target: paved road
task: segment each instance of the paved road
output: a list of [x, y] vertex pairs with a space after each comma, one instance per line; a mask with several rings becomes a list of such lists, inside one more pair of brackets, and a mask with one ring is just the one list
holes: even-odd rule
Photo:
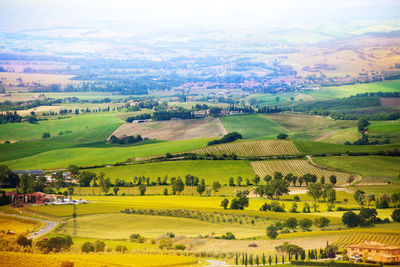
[[55, 222], [47, 220], [35, 218], [23, 216], [11, 214], [8, 214], [0, 213], [0, 215], [5, 216], [30, 220], [39, 221], [46, 223], [45, 227], [34, 233], [27, 238], [31, 239], [36, 238], [46, 234], [54, 228], [57, 224], [57, 222]]

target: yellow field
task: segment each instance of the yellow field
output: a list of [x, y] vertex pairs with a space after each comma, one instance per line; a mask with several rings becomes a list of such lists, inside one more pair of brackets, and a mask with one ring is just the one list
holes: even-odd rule
[[0, 266], [7, 267], [11, 267], [30, 266], [34, 267], [51, 266], [60, 266], [63, 261], [74, 262], [74, 267], [99, 266], [169, 266], [179, 266], [188, 265], [192, 266], [197, 265], [197, 259], [193, 257], [169, 255], [137, 255], [115, 254], [87, 254], [89, 255], [81, 254], [37, 254], [10, 252], [0, 252]]
[[307, 173], [317, 175], [319, 179], [323, 176], [328, 180], [331, 175], [335, 175], [337, 178], [337, 184], [345, 184], [347, 179], [351, 175], [346, 173], [337, 171], [332, 171], [318, 168], [311, 165], [305, 160], [270, 160], [266, 161], [254, 161], [250, 163], [255, 173], [261, 177], [263, 177], [268, 174], [268, 175], [272, 175], [276, 172], [281, 172], [284, 176], [291, 173], [297, 176], [301, 176]]
[[[14, 232], [16, 234], [22, 233], [31, 232], [39, 228], [44, 224], [40, 222], [21, 219], [14, 218], [7, 216], [0, 216], [0, 232], [4, 231], [5, 232], [9, 231], [9, 230]], [[11, 235], [14, 236], [16, 235]]]
[[191, 152], [202, 154], [214, 154], [218, 155], [234, 153], [239, 156], [256, 156], [279, 155], [291, 155], [300, 154], [300, 153], [292, 141], [288, 140], [254, 140], [250, 141], [240, 141], [231, 143], [216, 145], [198, 149]]

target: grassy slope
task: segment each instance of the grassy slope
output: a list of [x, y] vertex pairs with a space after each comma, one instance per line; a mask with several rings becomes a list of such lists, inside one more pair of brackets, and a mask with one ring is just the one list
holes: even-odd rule
[[395, 178], [399, 176], [400, 170], [400, 157], [369, 156], [334, 156], [332, 157], [314, 157], [313, 161], [321, 165], [331, 167], [350, 172], [357, 173], [365, 177], [384, 177]]
[[71, 164], [74, 164], [80, 166], [85, 166], [106, 164], [110, 164], [127, 160], [129, 158], [137, 156], [145, 156], [163, 154], [169, 152], [174, 153], [186, 151], [198, 148], [205, 146], [209, 139], [195, 139], [191, 140], [188, 140], [172, 142], [166, 142], [126, 147], [85, 147], [62, 149], [44, 152], [39, 154], [23, 158], [2, 162], [2, 164], [6, 164], [12, 169], [30, 169], [41, 168], [45, 169], [62, 168], [66, 167]]
[[347, 97], [352, 95], [356, 95], [357, 93], [370, 92], [380, 92], [378, 91], [387, 92], [394, 92], [399, 91], [400, 85], [400, 80], [389, 80], [391, 81], [375, 82], [376, 83], [360, 84], [348, 85], [332, 87], [322, 87], [321, 90], [310, 91], [306, 93], [317, 99], [326, 99]]
[[397, 121], [372, 121], [370, 126], [368, 126], [368, 132], [375, 133], [399, 133], [400, 131], [400, 120], [395, 120]]
[[254, 115], [232, 116], [226, 117], [222, 117], [221, 120], [227, 132], [231, 132], [235, 131], [240, 133], [246, 139], [261, 137], [269, 137], [276, 138], [277, 134], [286, 132], [286, 130], [281, 126], [273, 121], [270, 120], [266, 117], [260, 114], [252, 114]]
[[[45, 121], [40, 121], [36, 124], [22, 123], [11, 123], [0, 126], [0, 136], [2, 140], [11, 140], [26, 141], [41, 140], [43, 132], [49, 132], [53, 138], [53, 140], [64, 142], [93, 142], [93, 140], [105, 139], [108, 135], [111, 132], [124, 122], [114, 114], [106, 113], [98, 114], [94, 113], [92, 114], [88, 114], [70, 117], [63, 119], [52, 119]], [[72, 133], [61, 136], [57, 134], [62, 131], [72, 131]]]
[[96, 173], [105, 172], [106, 177], [110, 177], [113, 181], [117, 178], [127, 181], [132, 181], [133, 176], [141, 176], [150, 177], [150, 181], [156, 181], [157, 176], [163, 178], [167, 175], [170, 177], [176, 177], [180, 176], [183, 180], [185, 175], [190, 174], [205, 179], [206, 184], [211, 184], [215, 181], [218, 181], [222, 184], [228, 184], [228, 178], [233, 177], [241, 176], [244, 178], [253, 178], [255, 174], [247, 161], [212, 161], [202, 160], [200, 161], [188, 161], [166, 162], [139, 164], [115, 167], [94, 169], [90, 170]]
[[400, 149], [400, 144], [378, 145], [361, 145], [363, 146], [350, 145], [332, 144], [319, 142], [315, 142], [300, 140], [295, 140], [294, 142], [299, 151], [305, 154], [309, 154], [340, 153], [346, 153], [347, 151], [354, 152], [376, 152], [383, 151], [387, 150]]

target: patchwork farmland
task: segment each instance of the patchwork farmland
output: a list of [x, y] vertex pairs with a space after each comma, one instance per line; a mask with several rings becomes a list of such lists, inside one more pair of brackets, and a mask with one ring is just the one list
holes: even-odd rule
[[253, 140], [249, 141], [241, 141], [225, 144], [216, 145], [202, 148], [194, 150], [193, 152], [199, 154], [211, 154], [220, 155], [224, 154], [228, 155], [234, 153], [239, 156], [257, 156], [280, 155], [296, 155], [300, 153], [292, 141], [288, 140]]
[[297, 176], [301, 176], [307, 173], [313, 174], [318, 176], [318, 178], [324, 176], [327, 180], [331, 175], [335, 175], [337, 178], [337, 184], [339, 185], [347, 183], [347, 178], [352, 175], [347, 173], [337, 171], [333, 171], [327, 170], [312, 166], [305, 160], [271, 160], [267, 161], [259, 161], [251, 162], [254, 172], [261, 177], [263, 177], [266, 175], [272, 175], [276, 172], [280, 172], [284, 175], [291, 173]]

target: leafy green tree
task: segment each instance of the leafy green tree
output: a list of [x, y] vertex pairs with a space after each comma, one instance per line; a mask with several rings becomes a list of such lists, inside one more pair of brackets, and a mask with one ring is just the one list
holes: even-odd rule
[[330, 182], [334, 187], [337, 182], [337, 179], [335, 175], [331, 175], [329, 178]]
[[362, 206], [364, 205], [365, 193], [365, 192], [359, 189], [354, 193], [354, 199]]
[[64, 184], [63, 173], [62, 171], [59, 171], [52, 174], [52, 182], [58, 191], [61, 187], [63, 187]]
[[93, 243], [94, 249], [94, 251], [97, 252], [104, 252], [105, 248], [105, 243], [103, 241], [97, 240]]
[[237, 179], [237, 185], [240, 186], [241, 186], [241, 184], [243, 180], [241, 176], [238, 176]]
[[307, 194], [313, 197], [314, 201], [320, 200], [319, 199], [322, 195], [322, 185], [319, 183], [312, 183], [308, 185], [307, 190]]
[[396, 208], [398, 209], [393, 210], [391, 217], [392, 217], [393, 221], [398, 222], [400, 222], [400, 209]]
[[9, 169], [7, 165], [1, 164], [0, 165], [0, 188], [15, 188], [20, 182], [19, 176], [11, 171], [11, 169]]
[[284, 133], [280, 133], [277, 137], [277, 139], [279, 139], [283, 140], [288, 138], [288, 135]]
[[296, 229], [298, 225], [298, 222], [296, 218], [292, 217], [290, 218], [289, 218], [284, 222], [286, 223], [284, 223], [286, 227], [294, 229]]
[[276, 227], [272, 224], [266, 228], [266, 235], [271, 239], [276, 239], [277, 235], [278, 237], [278, 232]]
[[231, 187], [235, 186], [234, 182], [234, 178], [232, 177], [230, 177], [229, 180], [229, 186]]
[[359, 222], [359, 216], [353, 212], [351, 211], [346, 211], [342, 216], [342, 220], [343, 224], [350, 228], [352, 228], [358, 226]]
[[253, 179], [254, 184], [257, 186], [260, 182], [260, 178], [257, 174]]
[[120, 188], [116, 186], [114, 186], [113, 191], [114, 191], [114, 195], [117, 196], [118, 194], [118, 190], [119, 192]]
[[299, 220], [299, 222], [298, 222], [300, 227], [304, 230], [309, 230], [312, 225], [312, 220], [307, 218], [302, 218], [304, 219]]
[[146, 186], [142, 184], [142, 185], [139, 186], [140, 195], [144, 196], [146, 191]]
[[237, 209], [242, 210], [249, 205], [249, 198], [247, 197], [249, 193], [250, 192], [247, 190], [242, 191], [240, 190], [236, 192], [236, 198], [232, 199], [230, 207], [230, 209]]
[[205, 180], [203, 178], [197, 187], [197, 191], [200, 195], [201, 197], [202, 193], [204, 193], [206, 189], [205, 183]]
[[221, 187], [221, 185], [218, 181], [214, 181], [212, 187], [212, 188], [216, 195], [216, 191], [217, 193]]
[[78, 178], [80, 186], [85, 187], [89, 187], [91, 182], [96, 176], [96, 174], [91, 172], [85, 171], [81, 172], [80, 171]]
[[28, 239], [26, 236], [21, 234], [22, 235], [18, 235], [17, 240], [16, 240], [18, 245], [25, 247], [29, 246], [30, 248], [32, 245], [32, 239]]
[[96, 251], [95, 250], [95, 249], [94, 245], [90, 242], [86, 242], [84, 243], [83, 243], [81, 247], [81, 251], [84, 253], [88, 253]]
[[50, 138], [51, 137], [50, 133], [46, 132], [42, 134], [42, 139]]
[[270, 175], [265, 175], [265, 177], [263, 179], [267, 185], [272, 179], [272, 176]]
[[224, 209], [228, 209], [227, 208], [229, 204], [229, 200], [226, 198], [222, 200], [220, 206], [224, 208]]

